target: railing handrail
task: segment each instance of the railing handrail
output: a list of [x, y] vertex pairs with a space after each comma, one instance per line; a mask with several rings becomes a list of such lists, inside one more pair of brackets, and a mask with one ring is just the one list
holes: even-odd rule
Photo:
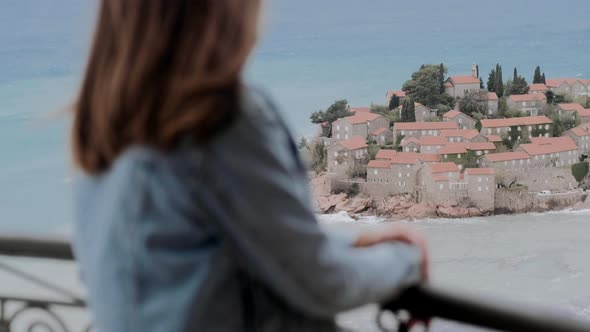
[[[405, 309], [421, 317], [435, 317], [478, 326], [506, 331], [567, 332], [590, 332], [590, 322], [584, 322], [569, 316], [560, 315], [544, 310], [535, 309], [525, 306], [513, 304], [501, 303], [488, 299], [476, 298], [456, 293], [429, 285], [422, 285], [409, 289], [401, 294], [392, 306], [396, 308]], [[61, 260], [73, 260], [74, 256], [68, 239], [64, 237], [20, 236], [0, 236], [0, 255]]]

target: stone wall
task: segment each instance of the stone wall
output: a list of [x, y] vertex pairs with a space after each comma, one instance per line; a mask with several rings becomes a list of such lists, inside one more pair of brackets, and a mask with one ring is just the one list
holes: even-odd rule
[[547, 195], [541, 196], [535, 193], [531, 193], [525, 188], [512, 189], [498, 188], [495, 194], [495, 211], [497, 214], [502, 213], [521, 213], [535, 211], [545, 211], [568, 207], [572, 207], [578, 203], [583, 202], [589, 194], [587, 192], [579, 191], [562, 194]]
[[570, 167], [555, 167], [522, 169], [518, 169], [507, 171], [502, 171], [496, 168], [497, 174], [496, 181], [507, 186], [516, 178], [516, 183], [524, 185], [528, 187], [527, 191], [534, 192], [538, 192], [546, 190], [549, 190], [553, 192], [561, 192], [568, 191], [577, 187], [578, 183], [573, 176]]

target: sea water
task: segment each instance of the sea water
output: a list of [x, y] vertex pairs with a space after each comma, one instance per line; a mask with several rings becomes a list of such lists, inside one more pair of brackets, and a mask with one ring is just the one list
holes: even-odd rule
[[[590, 1], [572, 0], [567, 2], [498, 0], [489, 2], [460, 0], [399, 1], [381, 0], [268, 0], [259, 46], [248, 65], [247, 80], [271, 91], [296, 135], [309, 135], [315, 131], [308, 121], [310, 112], [327, 107], [333, 100], [347, 98], [353, 106], [368, 106], [371, 102], [383, 104], [387, 89], [398, 89], [422, 63], [446, 63], [451, 74], [468, 74], [473, 63], [478, 63], [485, 82], [489, 70], [498, 62], [504, 64], [504, 79], [510, 78], [514, 65], [530, 80], [535, 66], [540, 64], [548, 77], [564, 76], [589, 78], [590, 22], [587, 18]], [[0, 10], [0, 232], [70, 233], [72, 221], [72, 180], [75, 175], [70, 166], [67, 143], [69, 124], [62, 112], [72, 103], [81, 77], [90, 40], [96, 1], [64, 0], [1, 0]], [[566, 213], [469, 219], [458, 221], [437, 220], [417, 222], [430, 236], [433, 248], [435, 281], [470, 290], [543, 303], [583, 314], [588, 314], [589, 288], [584, 281], [588, 280], [588, 213]], [[345, 215], [321, 217], [332, 220], [333, 227], [368, 225], [379, 222], [379, 218], [363, 218], [357, 221]], [[353, 322], [366, 322], [360, 316], [353, 316]]]

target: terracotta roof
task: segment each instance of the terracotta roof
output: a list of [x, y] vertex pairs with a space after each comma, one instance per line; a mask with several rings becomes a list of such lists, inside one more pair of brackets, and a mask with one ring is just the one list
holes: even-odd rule
[[426, 163], [435, 163], [440, 162], [440, 156], [437, 154], [433, 154], [422, 153], [418, 154], [419, 161], [420, 160]]
[[483, 157], [493, 162], [498, 162], [516, 160], [523, 160], [532, 158], [525, 152], [503, 152], [505, 153], [500, 153], [488, 154]]
[[454, 118], [460, 114], [462, 113], [457, 110], [452, 110], [443, 114], [444, 119], [445, 118], [449, 118], [453, 119]]
[[358, 135], [351, 138], [351, 139], [340, 142], [340, 145], [350, 150], [355, 150], [368, 147], [366, 143], [365, 139]]
[[543, 137], [531, 137], [530, 139], [531, 143], [536, 144], [556, 144], [554, 143], [561, 141], [559, 140], [564, 140], [567, 142], [571, 139], [568, 137], [545, 137], [541, 136]]
[[460, 170], [456, 163], [450, 162], [442, 162], [444, 163], [430, 164], [429, 167], [430, 169], [432, 174], [441, 173], [457, 172], [461, 171]]
[[482, 128], [496, 128], [501, 127], [524, 126], [531, 125], [548, 124], [552, 124], [552, 121], [548, 117], [544, 116], [534, 116], [532, 117], [521, 117], [501, 119], [489, 119], [481, 120]]
[[575, 135], [579, 137], [590, 136], [590, 133], [585, 129], [581, 127], [576, 127], [572, 129], [567, 132], [571, 132]]
[[583, 106], [577, 103], [565, 103], [561, 104], [558, 104], [558, 107], [565, 111], [572, 112], [584, 112], [584, 110], [585, 110]]
[[564, 83], [566, 83], [569, 85], [573, 85], [577, 81], [578, 81], [585, 85], [588, 85], [589, 81], [588, 79], [567, 78], [559, 78], [557, 79], [547, 79], [546, 82], [546, 86], [549, 87], [554, 87], [556, 88], [560, 86]]
[[449, 181], [448, 175], [444, 174], [434, 174], [433, 176], [432, 174], [432, 179], [436, 182], [445, 182]]
[[578, 112], [578, 115], [581, 117], [590, 117], [590, 109], [585, 109], [583, 110]]
[[447, 144], [448, 142], [446, 138], [441, 136], [424, 136], [419, 140], [419, 144], [422, 146], [443, 146]]
[[411, 143], [413, 143], [420, 144], [420, 140], [418, 138], [414, 137], [410, 137], [408, 138], [404, 138], [403, 143], [402, 141], [401, 146], [405, 146]]
[[370, 112], [370, 108], [368, 107], [354, 107], [350, 108], [350, 111], [355, 113], [364, 112]]
[[455, 84], [479, 84], [480, 82], [479, 78], [474, 77], [470, 75], [466, 76], [451, 76], [448, 80]]
[[387, 96], [388, 99], [391, 99], [394, 94], [399, 97], [402, 98], [406, 97], [406, 93], [404, 91], [398, 90], [390, 90], [392, 91], [388, 91]]
[[378, 135], [388, 130], [387, 128], [382, 128], [378, 129], [372, 132], [371, 134], [374, 135]]
[[446, 154], [463, 154], [467, 153], [466, 144], [464, 143], [451, 143], [441, 148], [438, 153], [441, 155]]
[[450, 82], [445, 82], [444, 85], [444, 87], [453, 87], [453, 84]]
[[511, 100], [515, 102], [522, 102], [533, 101], [546, 100], [546, 96], [543, 94], [524, 94], [522, 95], [513, 95], [509, 96], [509, 100]]
[[475, 151], [488, 150], [496, 150], [496, 145], [492, 142], [476, 142], [472, 143], [468, 143], [466, 147], [468, 151], [469, 150]]
[[458, 129], [456, 122], [397, 122], [393, 125], [395, 130], [433, 130], [454, 129]]
[[529, 84], [530, 91], [543, 91], [543, 92], [548, 90], [548, 87], [544, 84], [540, 83], [542, 84]]
[[577, 150], [578, 148], [574, 141], [569, 137], [564, 137], [547, 138], [540, 143], [521, 144], [519, 147], [527, 153], [532, 156], [563, 152]]
[[393, 150], [390, 150], [382, 149], [378, 151], [376, 155], [376, 159], [387, 160], [391, 159], [397, 155], [397, 151]]
[[390, 168], [391, 166], [391, 161], [383, 160], [370, 160], [367, 166], [369, 168]]
[[502, 140], [501, 136], [497, 135], [483, 135], [489, 140], [487, 141], [494, 142], [502, 142]]
[[494, 175], [495, 173], [495, 169], [491, 168], [466, 168], [464, 173], [470, 175]]
[[487, 96], [488, 100], [499, 100], [499, 99], [496, 93], [494, 92], [488, 92]]
[[455, 130], [442, 130], [440, 134], [441, 136], [446, 137], [460, 137], [468, 139], [472, 139], [480, 134], [477, 130], [473, 129], [457, 129]]
[[357, 112], [359, 113], [355, 113], [355, 115], [343, 118], [346, 120], [350, 123], [353, 124], [360, 124], [372, 121], [382, 116], [380, 115], [368, 112]]

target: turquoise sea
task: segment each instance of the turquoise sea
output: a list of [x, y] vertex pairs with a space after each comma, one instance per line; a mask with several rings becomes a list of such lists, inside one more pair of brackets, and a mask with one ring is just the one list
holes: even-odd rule
[[[490, 2], [458, 0], [401, 1], [381, 0], [268, 0], [261, 43], [253, 57], [248, 70], [249, 80], [270, 90], [283, 108], [284, 114], [297, 134], [309, 135], [314, 129], [308, 122], [309, 113], [327, 106], [336, 99], [346, 98], [355, 106], [383, 102], [386, 89], [399, 87], [420, 64], [445, 62], [453, 74], [469, 73], [472, 63], [478, 63], [484, 74], [497, 62], [503, 63], [507, 77], [516, 64], [527, 77], [532, 76], [534, 66], [539, 63], [548, 76], [590, 76], [590, 21], [588, 17], [590, 1], [572, 0], [562, 3], [542, 0], [532, 1], [499, 0]], [[44, 232], [67, 231], [70, 220], [70, 186], [71, 176], [66, 138], [68, 129], [67, 117], [59, 114], [69, 103], [76, 90], [90, 38], [96, 1], [83, 0], [1, 0], [0, 5], [0, 152], [0, 231], [29, 231]]]

